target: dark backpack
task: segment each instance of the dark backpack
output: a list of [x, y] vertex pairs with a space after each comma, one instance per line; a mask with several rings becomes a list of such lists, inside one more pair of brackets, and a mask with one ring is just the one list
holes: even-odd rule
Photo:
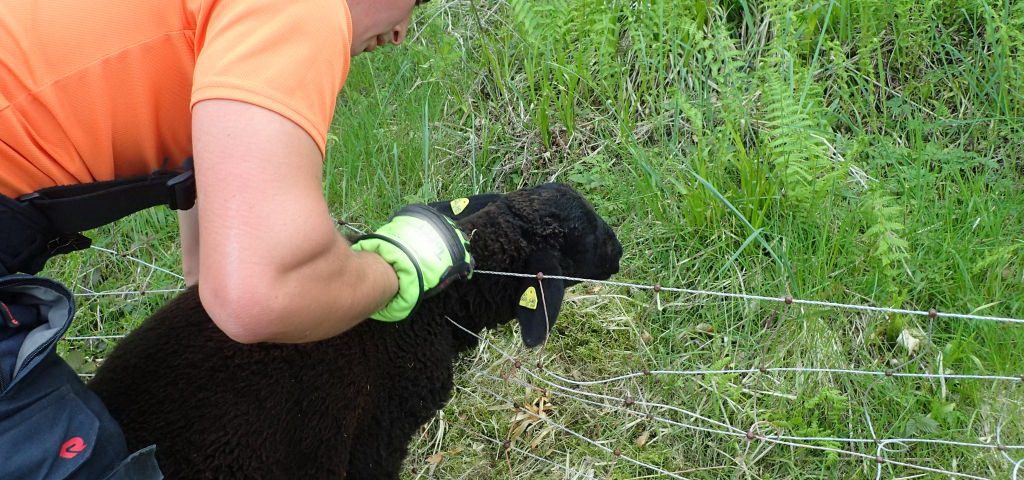
[[25, 275], [8, 275], [0, 279], [0, 453], [0, 478], [26, 480], [53, 480], [68, 479], [101, 480], [162, 479], [151, 447], [129, 455], [122, 431], [98, 397], [83, 384], [74, 370], [56, 354], [56, 345], [69, 326], [74, 313], [73, 296], [63, 286], [51, 280]]
[[88, 247], [91, 241], [80, 232], [101, 226], [148, 207], [165, 204], [174, 209], [190, 209], [195, 200], [194, 178], [190, 170], [183, 172], [161, 172], [138, 178], [50, 188], [14, 199], [0, 195], [0, 479], [37, 480], [154, 480], [163, 478], [155, 458], [154, 445], [130, 454], [120, 427], [97, 396], [86, 387], [74, 370], [56, 354], [56, 344], [70, 326], [75, 310], [73, 294], [57, 282], [29, 275], [39, 272], [51, 257]]

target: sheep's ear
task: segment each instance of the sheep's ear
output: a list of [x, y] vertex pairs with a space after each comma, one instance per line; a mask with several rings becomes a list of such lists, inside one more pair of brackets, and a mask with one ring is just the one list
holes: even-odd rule
[[446, 216], [457, 221], [469, 216], [502, 198], [503, 194], [493, 193], [487, 193], [451, 200], [439, 201], [430, 203], [429, 206]]
[[[540, 345], [545, 341], [559, 314], [565, 291], [565, 284], [563, 280], [547, 278], [524, 278], [519, 287], [520, 296], [516, 310], [516, 316], [520, 325], [521, 335], [524, 345], [531, 348]], [[544, 251], [533, 254], [527, 261], [527, 272], [542, 272], [546, 276], [562, 274], [556, 253], [549, 251]]]

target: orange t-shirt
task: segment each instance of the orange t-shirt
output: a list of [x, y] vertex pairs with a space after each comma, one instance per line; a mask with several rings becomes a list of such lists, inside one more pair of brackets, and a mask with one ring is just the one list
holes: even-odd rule
[[346, 0], [1, 0], [0, 5], [0, 193], [12, 197], [50, 186], [92, 182], [146, 174], [158, 169], [176, 167], [191, 154], [191, 107], [201, 100], [217, 98], [239, 100], [272, 110], [296, 123], [308, 132], [323, 153], [336, 98], [349, 71], [352, 24]]

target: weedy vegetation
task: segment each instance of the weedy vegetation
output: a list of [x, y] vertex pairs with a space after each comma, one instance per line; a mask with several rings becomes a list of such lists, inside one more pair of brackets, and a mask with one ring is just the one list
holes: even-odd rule
[[[338, 217], [371, 229], [405, 203], [522, 187], [549, 180], [568, 182], [585, 194], [619, 234], [625, 249], [619, 280], [648, 284], [951, 312], [1024, 318], [1024, 3], [1007, 0], [508, 0], [490, 1], [434, 1], [419, 10], [406, 47], [358, 58], [339, 102], [326, 160], [324, 192]], [[688, 295], [582, 284], [572, 291], [550, 342], [538, 351], [523, 350], [511, 328], [487, 339], [522, 360], [579, 381], [642, 371], [775, 367], [805, 367], [1018, 376], [1024, 373], [1024, 325], [870, 313]], [[681, 423], [714, 427], [677, 411], [632, 405], [639, 416], [559, 392], [525, 388], [516, 381], [536, 382], [486, 344], [463, 360], [455, 396], [446, 410], [423, 429], [407, 462], [406, 478], [661, 478], [658, 473], [609, 454], [605, 448], [687, 478], [876, 478], [875, 460], [698, 431], [642, 416], [648, 412]], [[941, 439], [998, 444], [1024, 444], [1024, 382], [934, 380], [808, 373], [643, 376], [578, 389], [678, 407], [748, 431], [812, 437]], [[121, 257], [93, 250], [60, 260], [51, 271], [79, 292], [174, 288], [181, 280]], [[98, 244], [177, 270], [176, 222], [167, 211], [151, 211], [94, 232]], [[892, 446], [887, 459], [990, 478], [1010, 478], [1014, 464], [996, 450], [918, 443]], [[125, 333], [169, 297], [160, 294], [84, 297], [72, 335]], [[110, 346], [107, 340], [67, 341], [63, 351], [86, 374]], [[884, 463], [883, 478], [947, 476]], [[817, 440], [809, 444], [875, 454], [876, 446]], [[547, 419], [570, 428], [599, 446], [552, 426]]]

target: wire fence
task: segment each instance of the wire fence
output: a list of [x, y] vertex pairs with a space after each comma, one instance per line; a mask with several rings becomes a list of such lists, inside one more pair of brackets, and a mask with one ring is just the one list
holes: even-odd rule
[[174, 288], [172, 289], [133, 290], [118, 290], [89, 292], [76, 292], [73, 294], [77, 297], [94, 297], [117, 296], [136, 296], [150, 294], [173, 293], [179, 293], [184, 291], [184, 288]]
[[[776, 302], [787, 304], [803, 305], [870, 312], [924, 316], [935, 318], [949, 318], [1024, 324], [1024, 319], [983, 315], [941, 312], [933, 308], [926, 311], [840, 303], [824, 301], [799, 299], [790, 296], [774, 297], [736, 293], [662, 286], [658, 284], [646, 284], [601, 280], [587, 279], [567, 276], [549, 275], [541, 275], [546, 279], [557, 279], [595, 284], [624, 287], [634, 289], [651, 290], [656, 293], [669, 292], [757, 301]], [[478, 270], [474, 272], [480, 274], [526, 278], [535, 278], [538, 274], [529, 274]]]
[[[558, 279], [600, 285], [605, 285], [652, 291], [656, 293], [665, 292], [683, 293], [695, 295], [781, 303], [789, 305], [803, 305], [868, 312], [911, 315], [935, 318], [947, 318], [999, 322], [1017, 324], [1024, 324], [1024, 319], [963, 313], [945, 312], [932, 308], [928, 310], [918, 310], [843, 303], [795, 298], [791, 296], [776, 297], [759, 295], [663, 286], [659, 284], [647, 284], [606, 280], [600, 280], [558, 275], [548, 275], [541, 273], [541, 278]], [[93, 246], [91, 248], [130, 260], [157, 271], [168, 274], [183, 281], [183, 276], [136, 257], [109, 249]], [[76, 293], [76, 295], [83, 296], [139, 295], [150, 293], [180, 293], [184, 288], [166, 289]], [[539, 274], [533, 274], [479, 270], [475, 270], [476, 274], [503, 276], [523, 278], [536, 278]], [[995, 305], [990, 303], [985, 306]]]
[[[573, 400], [606, 408], [640, 415], [648, 420], [697, 431], [745, 439], [750, 442], [759, 441], [799, 448], [829, 452], [872, 461], [877, 464], [877, 478], [882, 478], [882, 466], [887, 464], [962, 478], [977, 479], [990, 478], [961, 472], [895, 460], [885, 455], [892, 452], [889, 445], [931, 444], [980, 449], [1003, 453], [1008, 452], [1024, 452], [1024, 445], [1011, 445], [922, 438], [897, 438], [811, 437], [760, 433], [760, 424], [756, 423], [744, 429], [677, 407], [648, 402], [627, 397], [619, 397], [591, 392], [568, 387], [545, 377], [559, 379], [564, 378], [540, 368], [543, 374], [534, 371], [493, 343], [449, 319], [454, 326], [476, 338], [483, 345], [494, 350], [506, 360], [516, 365], [515, 370], [539, 383], [534, 383], [519, 375], [515, 381], [487, 374], [475, 375], [497, 381], [512, 381], [530, 389], [563, 395]], [[702, 426], [636, 411], [637, 407], [667, 409], [709, 423], [712, 427]], [[814, 444], [812, 442], [847, 444], [876, 445], [874, 454]], [[674, 478], [685, 478], [659, 468], [650, 466], [621, 455], [615, 456]], [[572, 431], [566, 427], [545, 416], [540, 419], [562, 430]], [[485, 387], [481, 387], [499, 400], [515, 405], [515, 403]], [[718, 374], [721, 370], [706, 370], [704, 374]], [[608, 447], [599, 445], [602, 450], [613, 451]], [[585, 439], [586, 443], [597, 444], [591, 439]]]
[[565, 383], [576, 385], [596, 385], [612, 383], [636, 378], [654, 376], [691, 376], [741, 374], [760, 374], [791, 372], [810, 373], [843, 374], [882, 377], [912, 378], [948, 380], [980, 380], [989, 381], [1024, 382], [1024, 376], [953, 374], [942, 373], [938, 374], [898, 372], [893, 370], [881, 371], [842, 369], [791, 367], [759, 367], [757, 368], [706, 370], [645, 370], [641, 372], [635, 372], [598, 380], [582, 381], [561, 377], [552, 373], [552, 376]]
[[[791, 448], [820, 451], [875, 463], [875, 479], [881, 479], [886, 465], [960, 478], [979, 479], [990, 478], [947, 468], [899, 460], [892, 457], [909, 450], [911, 445], [938, 445], [995, 452], [1006, 460], [1011, 477], [1015, 480], [1024, 476], [1024, 458], [1016, 459], [1010, 454], [1024, 455], [1024, 445], [1002, 443], [998, 429], [995, 443], [929, 438], [887, 438], [877, 436], [875, 427], [865, 409], [865, 417], [871, 437], [797, 436], [774, 433], [775, 427], [762, 421], [740, 426], [677, 406], [644, 400], [643, 395], [622, 397], [585, 390], [641, 378], [674, 377], [704, 377], [722, 375], [828, 374], [872, 377], [884, 380], [901, 378], [923, 380], [1024, 384], [1024, 375], [997, 375], [905, 372], [899, 369], [869, 370], [791, 366], [759, 366], [744, 368], [675, 370], [654, 369], [630, 372], [606, 378], [576, 380], [555, 372], [539, 363], [533, 369], [485, 338], [448, 319], [454, 326], [472, 335], [485, 347], [494, 351], [513, 367], [513, 373], [504, 377], [482, 372], [475, 373], [473, 386], [517, 411], [525, 411], [507, 397], [485, 386], [483, 380], [520, 386], [595, 407], [637, 417], [642, 420], [670, 427], [737, 439], [744, 442], [786, 446]], [[1016, 324], [1024, 324], [1024, 320], [1016, 318], [947, 312], [882, 307], [800, 299], [789, 296], [775, 297], [624, 282], [596, 280], [575, 277], [476, 270], [477, 274], [526, 278], [555, 279], [652, 291], [659, 306], [661, 291], [751, 301], [760, 301], [857, 311]], [[599, 440], [591, 438], [545, 415], [539, 415], [537, 420], [605, 453], [615, 462], [626, 462], [662, 477], [686, 479], [682, 474], [629, 456]], [[575, 478], [587, 476], [586, 472], [559, 464], [515, 445], [509, 440], [501, 441], [455, 423], [456, 427], [474, 437], [499, 446], [499, 452], [506, 456], [513, 451], [546, 465], [561, 469]], [[179, 293], [185, 288], [140, 289], [133, 290], [87, 291], [74, 293], [80, 297], [108, 297]], [[183, 276], [133, 256], [94, 246], [96, 250], [126, 259], [148, 268], [153, 272], [163, 272], [183, 281]], [[126, 335], [121, 333], [64, 337], [71, 342], [118, 340]], [[478, 394], [460, 386], [460, 391], [465, 391], [482, 400]], [[88, 379], [93, 374], [79, 374]]]

